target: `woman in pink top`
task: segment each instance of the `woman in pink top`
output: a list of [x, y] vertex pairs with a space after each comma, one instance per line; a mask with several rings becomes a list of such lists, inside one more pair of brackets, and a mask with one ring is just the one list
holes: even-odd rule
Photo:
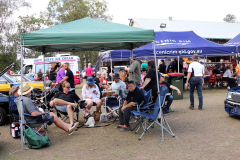
[[93, 69], [91, 67], [91, 63], [89, 63], [88, 66], [88, 68], [86, 68], [86, 69], [85, 73], [86, 71], [86, 76], [89, 77], [93, 76]]

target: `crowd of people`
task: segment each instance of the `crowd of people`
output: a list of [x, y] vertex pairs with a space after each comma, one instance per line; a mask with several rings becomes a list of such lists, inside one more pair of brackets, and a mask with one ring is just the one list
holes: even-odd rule
[[[85, 100], [85, 112], [91, 113], [92, 106], [96, 106], [96, 111], [99, 111], [106, 97], [101, 93], [106, 91], [111, 92], [111, 96], [118, 97], [120, 90], [130, 90], [123, 104], [119, 109], [119, 124], [116, 128], [122, 131], [126, 131], [130, 129], [129, 122], [131, 110], [136, 110], [135, 105], [143, 103], [144, 96], [141, 90], [150, 91], [151, 89], [152, 101], [154, 104], [158, 96], [158, 87], [165, 87], [165, 89], [177, 90], [178, 95], [182, 94], [180, 90], [175, 86], [172, 85], [165, 81], [165, 74], [171, 72], [178, 72], [177, 63], [173, 58], [167, 68], [163, 59], [157, 70], [154, 61], [150, 60], [148, 61], [140, 62], [134, 54], [131, 60], [131, 64], [129, 68], [120, 69], [117, 73], [112, 74], [112, 72], [107, 71], [107, 73], [98, 71], [94, 79], [93, 75], [93, 71], [89, 63], [86, 72], [86, 83], [82, 89], [82, 99]], [[66, 123], [62, 121], [53, 113], [50, 113], [47, 117], [49, 124], [54, 123], [60, 128], [70, 135], [71, 135], [79, 124], [79, 122], [74, 122], [73, 113], [80, 101], [79, 95], [75, 93], [73, 74], [69, 67], [69, 63], [64, 63], [63, 65], [52, 68], [46, 75], [50, 75], [49, 79], [61, 85], [59, 92], [55, 94], [54, 98], [49, 105], [63, 112], [67, 112], [70, 122]], [[226, 70], [222, 60], [221, 59], [220, 68], [215, 64], [213, 71], [210, 66], [205, 68], [202, 64], [198, 62], [198, 55], [194, 54], [192, 57], [193, 61], [189, 66], [182, 60], [181, 71], [187, 75], [186, 84], [190, 86], [189, 94], [190, 96], [190, 104], [189, 109], [194, 109], [194, 89], [197, 88], [197, 90], [199, 101], [198, 109], [203, 110], [202, 84], [208, 79], [203, 75], [219, 74], [223, 73], [223, 80], [229, 81], [229, 86], [233, 87], [232, 83], [236, 81], [236, 79], [233, 75], [233, 66], [227, 66]], [[43, 111], [34, 105], [29, 97], [33, 88], [26, 83], [23, 84], [23, 111], [28, 114], [35, 115], [41, 114]], [[173, 96], [170, 94], [166, 96], [166, 105], [163, 109], [164, 114], [169, 113], [169, 109], [173, 101]], [[21, 95], [19, 87], [14, 86], [11, 90], [11, 97], [10, 102], [13, 103], [13, 100]], [[107, 76], [113, 78], [113, 82], [109, 83]], [[34, 78], [34, 75], [30, 69], [29, 72], [29, 76]], [[240, 74], [239, 68], [240, 64], [236, 67], [236, 71]], [[38, 78], [42, 77], [41, 74], [41, 70], [39, 70]], [[50, 77], [56, 73], [56, 78], [50, 78]]]

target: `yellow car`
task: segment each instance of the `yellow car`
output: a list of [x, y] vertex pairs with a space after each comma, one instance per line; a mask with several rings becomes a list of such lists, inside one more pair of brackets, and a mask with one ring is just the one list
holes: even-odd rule
[[[21, 82], [19, 82], [13, 77], [15, 76], [11, 76], [9, 75], [5, 74], [1, 76], [0, 79], [0, 91], [2, 92], [6, 91], [10, 91], [11, 85], [21, 85]], [[39, 82], [29, 81], [29, 79], [28, 78], [24, 76], [23, 78], [23, 82], [28, 82], [31, 87], [36, 88], [43, 90], [44, 89], [44, 85], [43, 82]]]

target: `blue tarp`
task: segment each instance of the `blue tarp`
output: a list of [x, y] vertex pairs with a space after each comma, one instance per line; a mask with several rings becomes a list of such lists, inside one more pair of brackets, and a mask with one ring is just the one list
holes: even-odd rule
[[236, 46], [237, 48], [237, 53], [239, 53], [240, 41], [240, 34], [239, 34], [231, 40], [224, 44], [224, 45], [231, 46]]
[[[232, 46], [221, 45], [207, 40], [199, 36], [192, 31], [180, 32], [169, 32], [164, 31], [160, 32], [156, 32], [155, 42], [155, 46], [157, 58], [167, 58], [180, 56], [181, 57], [189, 57], [196, 53], [200, 56], [208, 55], [209, 56], [219, 56], [232, 55], [236, 54], [236, 47]], [[140, 59], [153, 59], [154, 57], [154, 50], [153, 43], [149, 44], [133, 50], [133, 54], [134, 54]], [[129, 50], [112, 50], [114, 51], [109, 51], [109, 58], [114, 60], [118, 60], [125, 59], [131, 56], [131, 51]], [[110, 60], [106, 57], [104, 61]]]

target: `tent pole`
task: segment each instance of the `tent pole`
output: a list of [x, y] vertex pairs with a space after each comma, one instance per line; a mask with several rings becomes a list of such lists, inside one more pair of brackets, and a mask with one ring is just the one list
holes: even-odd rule
[[[24, 39], [22, 40], [21, 51], [21, 99], [20, 97], [21, 101], [22, 103], [23, 101], [23, 94], [22, 96], [23, 90], [23, 53]], [[21, 139], [21, 146], [22, 150], [24, 150], [23, 145], [24, 141], [23, 132], [23, 124], [24, 118], [23, 109], [23, 105], [21, 105], [22, 109], [21, 107], [21, 114], [20, 112], [22, 119], [21, 117], [21, 122], [20, 126], [21, 130], [20, 129]]]
[[160, 76], [158, 79], [158, 72], [156, 66], [157, 65], [156, 62], [156, 54], [155, 45], [155, 41], [153, 41], [154, 52], [155, 64], [156, 77], [157, 81], [158, 96], [159, 101], [160, 109], [161, 122], [162, 136], [162, 141], [164, 141], [164, 137], [163, 126], [163, 116], [164, 116], [162, 111], [160, 99], [160, 95], [159, 84], [159, 80]]
[[179, 55], [178, 57], [178, 74], [179, 72]]
[[[43, 85], [46, 77], [45, 62], [45, 47], [43, 47], [43, 52], [42, 50], [43, 56], [44, 68], [44, 72], [42, 73], [45, 73], [45, 75], [43, 79]], [[47, 104], [46, 95], [46, 87], [44, 84], [45, 96], [45, 104]]]
[[135, 71], [134, 67], [133, 58], [133, 50], [131, 50], [132, 56], [133, 69], [133, 80], [135, 84], [135, 74], [134, 69]]
[[112, 59], [110, 59], [111, 65], [111, 81], [113, 81], [113, 77], [112, 70]]

